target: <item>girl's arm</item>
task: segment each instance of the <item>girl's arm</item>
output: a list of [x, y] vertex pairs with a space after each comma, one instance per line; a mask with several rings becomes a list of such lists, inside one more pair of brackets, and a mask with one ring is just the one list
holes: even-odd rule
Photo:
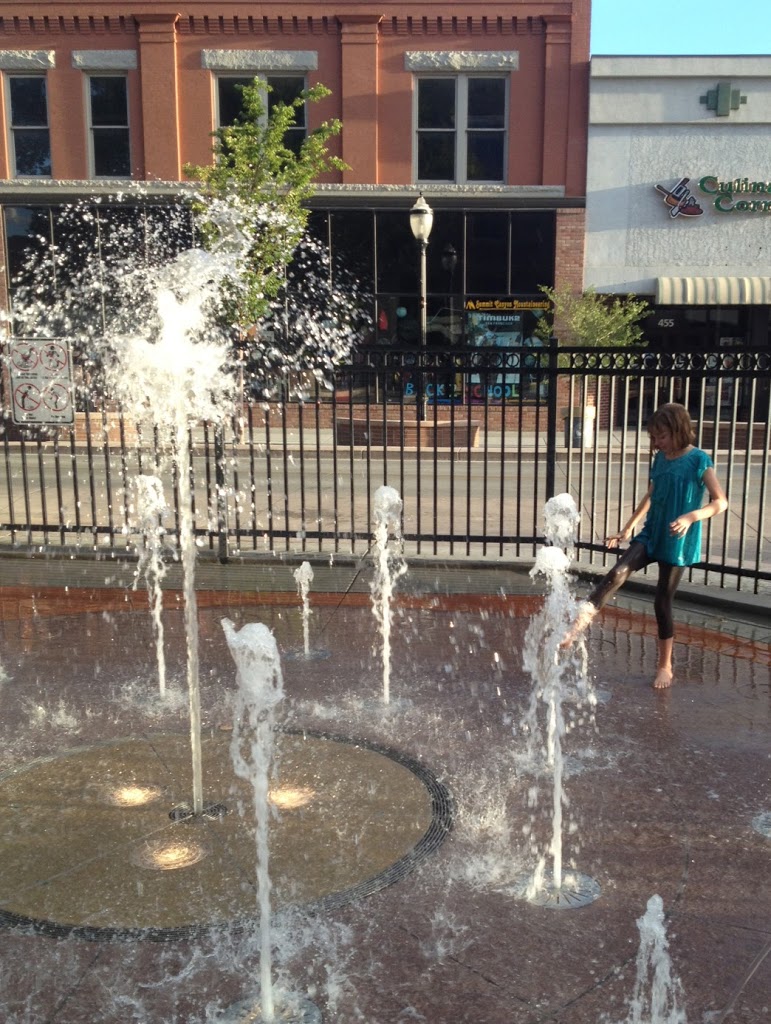
[[704, 473], [703, 479], [711, 501], [700, 508], [680, 516], [670, 524], [670, 532], [674, 535], [683, 534], [692, 523], [702, 520], [706, 520], [724, 512], [729, 506], [724, 492], [717, 478], [714, 468], [709, 467]]
[[646, 493], [623, 528], [618, 534], [607, 537], [605, 543], [610, 548], [618, 547], [619, 543], [627, 541], [631, 537], [640, 521], [646, 516], [650, 506], [650, 501], [653, 490], [653, 483], [651, 482]]

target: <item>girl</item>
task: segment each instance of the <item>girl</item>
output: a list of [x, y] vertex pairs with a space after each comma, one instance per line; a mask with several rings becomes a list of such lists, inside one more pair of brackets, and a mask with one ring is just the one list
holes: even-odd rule
[[[643, 527], [613, 568], [595, 587], [586, 601], [580, 605], [576, 619], [562, 643], [563, 648], [573, 642], [632, 573], [654, 562], [658, 562], [659, 574], [654, 604], [658, 628], [658, 668], [653, 684], [655, 688], [670, 687], [673, 677], [672, 661], [673, 633], [672, 601], [685, 569], [701, 558], [701, 521], [726, 511], [727, 500], [716, 476], [712, 461], [706, 453], [693, 445], [695, 434], [688, 412], [681, 404], [669, 403], [660, 407], [651, 417], [648, 427], [653, 447], [658, 449], [651, 468], [649, 488], [621, 532], [606, 539], [606, 545], [611, 549], [629, 540], [640, 522], [645, 519]], [[702, 505], [705, 488], [711, 500]]]

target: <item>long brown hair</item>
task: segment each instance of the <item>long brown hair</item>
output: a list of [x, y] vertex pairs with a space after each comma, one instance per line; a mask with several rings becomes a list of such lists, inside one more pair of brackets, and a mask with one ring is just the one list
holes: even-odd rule
[[678, 450], [693, 444], [695, 439], [695, 430], [688, 411], [683, 405], [676, 403], [666, 403], [658, 408], [651, 416], [648, 422], [648, 429], [649, 433], [661, 428], [668, 429]]

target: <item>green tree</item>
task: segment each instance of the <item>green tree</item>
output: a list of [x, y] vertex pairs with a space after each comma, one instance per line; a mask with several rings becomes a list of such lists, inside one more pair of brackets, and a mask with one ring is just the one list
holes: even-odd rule
[[599, 295], [591, 288], [579, 294], [566, 290], [557, 291], [549, 286], [540, 286], [539, 290], [552, 302], [551, 324], [545, 325], [546, 331], [556, 329], [561, 342], [567, 346], [604, 347], [618, 347], [629, 346], [639, 343], [644, 336], [639, 322], [649, 311], [648, 303], [634, 296], [624, 297]]
[[264, 83], [257, 80], [243, 88], [242, 113], [236, 123], [214, 132], [213, 165], [184, 167], [187, 177], [201, 183], [200, 195], [194, 204], [205, 245], [222, 245], [224, 206], [229, 220], [223, 231], [237, 232], [248, 240], [248, 254], [228, 278], [221, 292], [221, 321], [235, 329], [243, 340], [270, 310], [271, 304], [284, 286], [286, 269], [305, 230], [309, 214], [305, 201], [312, 195], [315, 181], [327, 171], [345, 169], [346, 165], [328, 151], [328, 142], [342, 130], [339, 119], [325, 121], [305, 138], [297, 153], [286, 146], [286, 132], [295, 122], [297, 108], [323, 99], [331, 93], [323, 84], [304, 91], [290, 104], [276, 103], [267, 114]]

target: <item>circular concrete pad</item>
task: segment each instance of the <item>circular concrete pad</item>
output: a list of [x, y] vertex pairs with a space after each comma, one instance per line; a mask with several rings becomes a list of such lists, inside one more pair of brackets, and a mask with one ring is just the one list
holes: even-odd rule
[[[256, 916], [255, 826], [251, 786], [235, 776], [230, 762], [229, 735], [220, 733], [203, 740], [204, 802], [223, 802], [230, 811], [223, 816], [172, 821], [169, 810], [190, 798], [191, 758], [187, 736], [163, 735], [124, 739], [40, 760], [0, 778], [0, 799], [8, 825], [0, 839], [0, 911], [7, 919], [28, 921], [49, 932], [75, 932], [88, 938], [110, 938], [139, 933], [157, 940]], [[270, 869], [273, 905], [342, 903], [377, 890], [402, 876], [441, 842], [452, 823], [448, 793], [423, 766], [383, 748], [321, 735], [279, 733], [276, 738], [277, 772], [270, 785], [275, 814], [270, 823]]]

